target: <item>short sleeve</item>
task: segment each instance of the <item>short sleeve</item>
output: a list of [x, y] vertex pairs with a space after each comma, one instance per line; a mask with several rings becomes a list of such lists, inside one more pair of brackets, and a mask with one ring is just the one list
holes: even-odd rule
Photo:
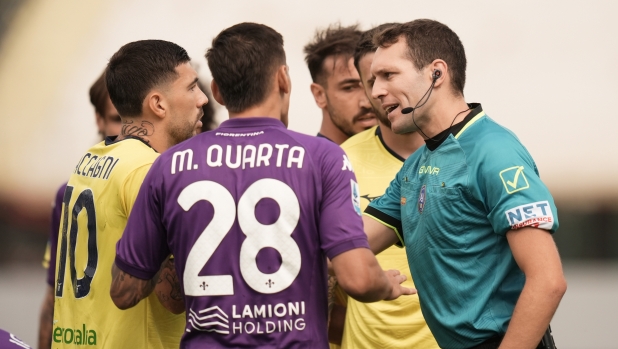
[[383, 195], [379, 198], [371, 202], [365, 210], [364, 214], [394, 230], [400, 241], [397, 245], [404, 246], [403, 230], [401, 220], [401, 200], [400, 187], [402, 172], [405, 168], [405, 165], [397, 174], [395, 178], [391, 182]]
[[498, 234], [503, 235], [510, 230], [514, 230], [525, 227], [534, 227], [546, 230], [552, 233], [558, 228], [558, 221], [557, 212], [554, 201], [547, 187], [541, 180], [535, 163], [527, 151], [516, 138], [514, 137], [501, 140], [499, 147], [489, 147], [478, 170], [478, 181], [485, 205], [488, 209], [488, 218], [494, 230]]
[[328, 148], [322, 155], [320, 167], [322, 184], [322, 198], [319, 216], [319, 229], [322, 248], [330, 259], [344, 252], [357, 248], [369, 248], [366, 234], [364, 233], [361, 216], [359, 188], [351, 165], [343, 150], [334, 144]]
[[125, 272], [141, 279], [150, 280], [159, 270], [162, 262], [170, 253], [166, 238], [167, 233], [161, 221], [162, 210], [160, 196], [162, 177], [162, 171], [158, 169], [159, 158], [145, 177], [133, 206], [124, 232], [116, 247], [116, 265]]

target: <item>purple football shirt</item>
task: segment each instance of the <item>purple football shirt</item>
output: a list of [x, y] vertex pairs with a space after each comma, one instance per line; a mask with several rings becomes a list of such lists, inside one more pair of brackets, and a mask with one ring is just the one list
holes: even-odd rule
[[67, 183], [60, 186], [56, 194], [52, 211], [50, 227], [49, 243], [50, 247], [50, 255], [49, 266], [47, 272], [47, 282], [51, 287], [55, 287], [55, 279], [56, 259], [57, 245], [60, 226], [63, 198]]
[[344, 151], [333, 142], [287, 130], [280, 121], [270, 118], [228, 119], [216, 130], [201, 134], [168, 150], [156, 160], [142, 185], [124, 233], [117, 246], [116, 265], [124, 271], [142, 279], [152, 279], [167, 256], [173, 253], [185, 296], [187, 323], [181, 348], [226, 347], [267, 348], [328, 348], [327, 331], [327, 282], [326, 259], [355, 248], [369, 248], [360, 217], [360, 200], [354, 174]]
[[30, 346], [19, 339], [14, 335], [10, 333], [0, 329], [0, 349], [21, 349], [19, 348], [31, 349], [31, 346]]

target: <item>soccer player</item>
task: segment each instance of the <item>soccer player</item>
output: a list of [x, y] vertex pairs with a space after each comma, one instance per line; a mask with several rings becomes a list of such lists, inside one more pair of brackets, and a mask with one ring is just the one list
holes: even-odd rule
[[364, 301], [391, 299], [413, 291], [399, 285], [406, 278], [397, 271], [383, 272], [368, 247], [361, 220], [357, 184], [343, 150], [330, 141], [286, 130], [291, 85], [281, 35], [269, 27], [253, 23], [241, 23], [222, 31], [214, 40], [206, 55], [213, 78], [212, 87], [213, 97], [228, 109], [230, 117], [217, 130], [201, 134], [171, 149], [156, 161], [142, 186], [123, 237], [118, 243], [111, 294], [116, 306], [127, 309], [149, 294], [159, 265], [171, 252], [174, 256], [185, 296], [187, 318], [186, 331], [181, 343], [181, 348], [258, 348], [269, 347], [292, 348], [327, 348], [326, 255], [330, 258], [343, 288], [352, 296]]
[[[361, 209], [365, 209], [369, 203], [383, 195], [390, 182], [401, 168], [405, 159], [425, 143], [418, 132], [396, 134], [390, 129], [391, 125], [379, 100], [371, 97], [374, 78], [369, 71], [377, 48], [373, 43], [373, 35], [394, 25], [384, 24], [363, 33], [354, 54], [354, 63], [378, 121], [377, 126], [353, 136], [341, 145], [353, 166], [360, 187]], [[350, 298], [347, 302], [344, 331], [341, 348], [365, 348], [369, 349], [387, 347], [427, 349], [438, 349], [437, 344], [423, 317], [417, 296], [410, 296], [391, 301], [384, 301], [372, 303], [363, 303]], [[403, 285], [414, 288], [408, 265], [405, 249], [393, 246], [375, 256], [383, 269], [396, 269], [407, 276], [408, 281]]]
[[122, 117], [122, 130], [118, 138], [109, 138], [89, 149], [78, 162], [64, 192], [60, 233], [58, 242], [53, 339], [53, 348], [71, 348], [76, 345], [86, 345], [96, 348], [177, 348], [183, 331], [184, 316], [172, 314], [162, 306], [157, 297], [168, 307], [174, 309], [175, 302], [182, 304], [181, 296], [168, 280], [173, 277], [173, 260], [162, 261], [157, 293], [130, 310], [122, 311], [114, 306], [109, 295], [111, 277], [109, 273], [115, 257], [115, 244], [121, 236], [143, 179], [160, 152], [192, 136], [201, 123], [202, 107], [208, 101], [197, 85], [197, 74], [189, 63], [189, 57], [184, 49], [173, 43], [159, 40], [146, 40], [128, 43], [112, 56], [105, 73], [107, 87], [111, 100]]
[[418, 131], [427, 143], [409, 157], [383, 196], [369, 204], [364, 222], [373, 249], [377, 252], [397, 242], [404, 244], [425, 319], [441, 348], [537, 348], [566, 289], [560, 258], [552, 236], [558, 227], [557, 213], [551, 194], [540, 179], [534, 160], [514, 134], [488, 117], [480, 104], [467, 104], [463, 94], [466, 64], [464, 47], [456, 34], [444, 24], [429, 19], [420, 19], [386, 29], [375, 37], [377, 47], [370, 71], [376, 77], [371, 96], [380, 99], [395, 132], [401, 134]]
[[[63, 196], [66, 186], [66, 182], [58, 188], [53, 202], [52, 200], [52, 209], [50, 229], [50, 235], [43, 262], [43, 266], [47, 269], [47, 289], [41, 310], [39, 326], [38, 348], [51, 348], [51, 342], [54, 302], [54, 279], [56, 268], [56, 251], [60, 221]], [[95, 110], [95, 118], [98, 130], [103, 140], [107, 136], [115, 136], [120, 134], [121, 126], [121, 121], [120, 116], [110, 100], [105, 81], [104, 73], [102, 73], [89, 90], [90, 101]]]
[[317, 32], [313, 40], [304, 47], [305, 57], [313, 82], [310, 87], [317, 105], [322, 111], [322, 122], [318, 136], [326, 138], [338, 144], [342, 143], [348, 138], [360, 132], [376, 125], [376, 118], [368, 99], [363, 90], [358, 73], [354, 66], [353, 59], [354, 50], [362, 32], [356, 26], [342, 27], [338, 25], [331, 25], [327, 29]]

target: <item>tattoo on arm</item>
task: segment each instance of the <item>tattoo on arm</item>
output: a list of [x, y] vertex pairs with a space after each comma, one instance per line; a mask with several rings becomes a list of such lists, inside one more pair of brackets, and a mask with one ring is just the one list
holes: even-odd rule
[[145, 280], [137, 278], [121, 270], [114, 264], [112, 270], [112, 279], [111, 296], [114, 300], [116, 304], [120, 303], [125, 309], [133, 307], [150, 294], [154, 288], [155, 282], [158, 278], [157, 274], [152, 280]]
[[330, 276], [329, 274], [328, 279], [328, 294], [327, 298], [328, 302], [328, 311], [329, 317], [334, 305], [335, 300], [335, 296], [334, 292], [337, 285], [337, 280], [335, 276]]
[[160, 301], [164, 307], [174, 313], [179, 313], [184, 311], [184, 296], [181, 290], [180, 282], [177, 275], [173, 258], [168, 258], [162, 265], [157, 282], [156, 289], [156, 293]]
[[150, 136], [154, 134], [155, 130], [154, 126], [151, 122], [145, 121], [141, 121], [139, 125], [135, 124], [135, 120], [127, 119], [123, 119], [121, 134], [124, 136], [142, 137], [146, 136]]

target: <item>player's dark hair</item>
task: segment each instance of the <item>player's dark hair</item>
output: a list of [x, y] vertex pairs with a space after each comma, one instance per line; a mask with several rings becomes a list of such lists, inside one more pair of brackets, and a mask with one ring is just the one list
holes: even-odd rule
[[401, 36], [405, 37], [408, 48], [408, 54], [415, 67], [420, 70], [425, 67], [436, 59], [442, 59], [447, 63], [451, 77], [452, 87], [454, 91], [463, 95], [466, 75], [466, 66], [467, 62], [463, 45], [458, 36], [447, 26], [437, 21], [426, 19], [418, 19], [413, 21], [394, 26], [381, 32], [374, 37], [374, 43], [380, 47], [388, 47], [397, 42]]
[[283, 37], [273, 29], [265, 25], [254, 23], [240, 23], [224, 30], [213, 39], [212, 46], [206, 53], [206, 58], [214, 80], [227, 109], [231, 112], [237, 113], [263, 102], [274, 83], [273, 75], [281, 66], [286, 64], [286, 58], [283, 46]]
[[357, 70], [360, 72], [359, 66], [359, 62], [366, 54], [375, 52], [378, 47], [374, 42], [374, 36], [383, 31], [396, 25], [398, 25], [401, 23], [385, 23], [363, 32], [358, 42], [353, 56], [354, 58], [354, 64]]
[[89, 93], [90, 101], [94, 108], [97, 113], [103, 117], [106, 114], [107, 100], [109, 96], [105, 80], [105, 72], [103, 72], [90, 88]]
[[212, 95], [207, 87], [198, 81], [198, 85], [207, 97], [209, 102], [203, 105], [202, 107], [204, 114], [201, 119], [202, 125], [201, 132], [209, 131], [215, 129], [218, 125], [215, 119], [216, 112], [213, 103], [216, 103], [212, 97]]
[[358, 25], [353, 25], [343, 28], [339, 22], [323, 30], [318, 30], [315, 35], [312, 41], [304, 47], [305, 59], [309, 69], [313, 82], [319, 83], [323, 84], [325, 75], [324, 62], [328, 57], [334, 56], [335, 58], [340, 57], [346, 60], [346, 64], [348, 59], [353, 57], [357, 44], [361, 36], [362, 32], [358, 29]]
[[176, 78], [178, 74], [175, 69], [179, 65], [190, 61], [188, 54], [183, 48], [171, 42], [160, 40], [143, 40], [129, 43], [120, 48], [111, 58], [105, 72], [108, 91], [112, 102], [122, 117], [139, 116], [142, 112], [142, 105], [145, 98], [152, 88]]

